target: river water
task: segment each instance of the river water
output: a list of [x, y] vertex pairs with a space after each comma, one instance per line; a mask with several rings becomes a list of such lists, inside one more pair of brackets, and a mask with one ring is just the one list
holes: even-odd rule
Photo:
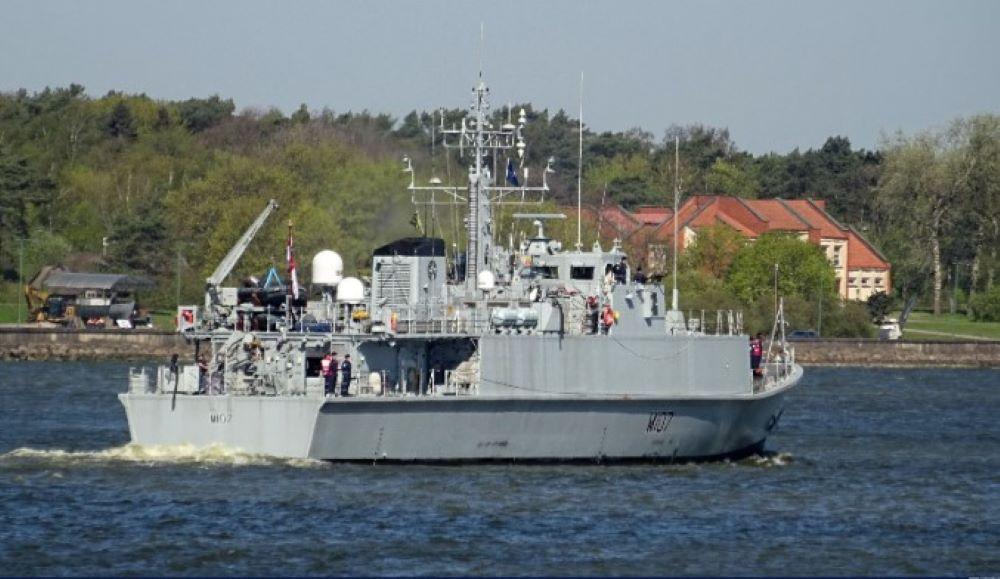
[[847, 575], [884, 574], [998, 575], [1000, 568], [1000, 370], [808, 368], [802, 385], [790, 394], [781, 424], [768, 442], [769, 455], [733, 463], [669, 466], [372, 466], [281, 460], [211, 449], [132, 447], [116, 393], [125, 388], [127, 365], [116, 363], [0, 363], [0, 574], [91, 575], [158, 574], [181, 575], [442, 574]]

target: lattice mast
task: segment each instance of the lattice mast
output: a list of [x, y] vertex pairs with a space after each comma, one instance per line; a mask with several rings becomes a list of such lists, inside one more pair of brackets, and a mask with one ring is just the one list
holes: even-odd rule
[[[547, 174], [552, 173], [552, 157], [544, 170], [541, 186], [528, 186], [529, 170], [523, 165], [527, 145], [523, 136], [523, 130], [527, 121], [525, 109], [520, 110], [516, 126], [511, 121], [512, 108], [508, 107], [506, 123], [495, 128], [488, 118], [490, 90], [480, 75], [477, 85], [472, 89], [473, 97], [469, 115], [463, 117], [460, 126], [445, 127], [442, 114], [438, 133], [445, 148], [458, 151], [461, 158], [470, 150], [472, 157], [469, 167], [467, 190], [441, 185], [419, 186], [415, 184], [414, 172], [409, 158], [404, 158], [407, 172], [411, 173], [410, 193], [415, 206], [461, 203], [467, 204], [468, 214], [466, 226], [468, 241], [464, 284], [469, 291], [476, 291], [481, 271], [492, 271], [494, 253], [492, 205], [542, 203], [548, 189]], [[524, 171], [515, 184], [508, 181], [506, 173], [501, 179], [504, 185], [496, 186], [489, 167], [488, 156], [498, 161], [505, 152], [504, 167], [515, 164]], [[511, 159], [509, 155], [513, 149], [516, 159]]]

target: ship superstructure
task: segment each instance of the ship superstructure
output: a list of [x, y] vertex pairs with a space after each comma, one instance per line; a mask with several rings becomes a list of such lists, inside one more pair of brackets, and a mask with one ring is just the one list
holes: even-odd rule
[[[312, 260], [313, 299], [279, 285], [251, 283], [240, 289], [220, 285], [276, 205], [271, 201], [207, 282], [205, 308], [185, 307], [179, 321], [195, 351], [195, 363], [163, 365], [154, 372], [132, 371], [128, 392], [122, 394], [133, 442], [144, 444], [222, 444], [271, 455], [354, 461], [553, 461], [680, 460], [735, 456], [759, 451], [782, 415], [784, 394], [802, 377], [792, 350], [783, 343], [766, 362], [763, 377], [753, 377], [740, 312], [701, 312], [686, 317], [666, 297], [661, 284], [633, 278], [619, 243], [567, 250], [545, 234], [545, 222], [564, 216], [529, 211], [546, 199], [551, 160], [533, 186], [525, 167], [521, 179], [498, 179], [493, 168], [503, 156], [523, 164], [525, 113], [495, 127], [488, 118], [489, 91], [480, 77], [469, 114], [459, 126], [441, 129], [442, 144], [470, 158], [466, 185], [417, 185], [409, 159], [411, 200], [418, 206], [462, 203], [466, 212], [466, 246], [463, 252], [434, 236], [399, 239], [374, 250], [370, 283], [344, 276], [342, 259], [333, 251], [322, 251]], [[515, 218], [532, 221], [533, 235], [505, 245], [495, 239], [494, 210], [504, 204], [520, 206]], [[337, 367], [333, 390], [323, 374], [333, 352], [338, 366], [350, 355], [350, 374]]]

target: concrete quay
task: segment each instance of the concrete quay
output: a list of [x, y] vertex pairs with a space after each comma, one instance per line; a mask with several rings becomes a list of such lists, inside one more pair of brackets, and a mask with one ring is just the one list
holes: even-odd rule
[[103, 360], [126, 359], [169, 359], [173, 353], [188, 354], [191, 348], [178, 333], [159, 330], [129, 329], [75, 330], [57, 328], [33, 328], [21, 327], [0, 327], [0, 360]]

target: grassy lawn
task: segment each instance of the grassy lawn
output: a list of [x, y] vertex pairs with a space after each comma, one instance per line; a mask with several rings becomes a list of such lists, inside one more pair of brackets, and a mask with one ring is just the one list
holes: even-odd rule
[[175, 330], [174, 319], [175, 313], [171, 311], [161, 312], [163, 311], [155, 311], [151, 313], [153, 324], [157, 329], [173, 331]]
[[[18, 307], [16, 302], [12, 303], [0, 303], [0, 323], [17, 323]], [[26, 317], [28, 313], [24, 310], [24, 306], [22, 303], [22, 318]]]
[[[907, 340], [932, 340], [936, 341], [961, 340], [976, 338], [1000, 340], [1000, 323], [990, 322], [976, 322], [969, 320], [964, 314], [944, 314], [936, 316], [926, 312], [912, 312], [904, 329], [903, 338]], [[899, 316], [897, 311], [893, 316]]]

